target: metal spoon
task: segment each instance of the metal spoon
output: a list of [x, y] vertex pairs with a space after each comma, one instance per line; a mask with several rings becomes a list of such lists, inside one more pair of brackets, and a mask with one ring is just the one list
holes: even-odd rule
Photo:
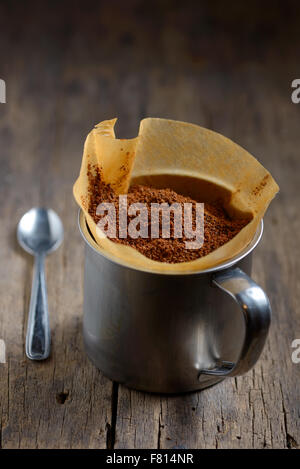
[[63, 226], [61, 221], [57, 214], [51, 209], [37, 208], [33, 208], [25, 213], [18, 224], [17, 233], [17, 237], [20, 244], [24, 250], [35, 256], [35, 264], [30, 303], [26, 342], [26, 353], [27, 357], [33, 360], [45, 360], [50, 354], [50, 345], [51, 339], [49, 321], [47, 297], [46, 285], [44, 267], [45, 256], [59, 247], [63, 239]]

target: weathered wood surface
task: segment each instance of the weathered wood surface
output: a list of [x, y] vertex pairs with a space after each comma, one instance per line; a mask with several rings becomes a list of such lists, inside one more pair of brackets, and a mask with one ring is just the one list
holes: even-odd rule
[[[0, 5], [0, 77], [7, 82], [7, 105], [0, 104], [1, 207], [0, 244], [0, 338], [6, 341], [7, 364], [0, 364], [0, 447], [5, 448], [287, 448], [300, 448], [299, 366], [291, 362], [291, 342], [300, 336], [299, 231], [299, 189], [300, 107], [291, 103], [289, 85], [298, 72], [296, 42], [298, 14], [290, 11], [288, 2], [284, 2], [285, 22], [279, 22], [282, 10], [259, 14], [240, 27], [232, 19], [231, 12], [212, 11], [207, 7], [196, 11], [187, 3], [184, 9], [167, 2], [147, 2], [130, 1], [101, 6], [87, 2], [85, 9], [74, 7], [73, 3], [45, 8], [45, 2], [6, 2]], [[83, 246], [76, 226], [77, 209], [72, 197], [72, 185], [78, 173], [84, 136], [96, 122], [119, 115], [120, 137], [133, 137], [137, 131], [139, 120], [145, 116], [159, 116], [194, 122], [221, 132], [247, 148], [271, 171], [282, 189], [265, 218], [265, 235], [255, 255], [253, 276], [268, 292], [273, 308], [273, 324], [263, 355], [254, 369], [244, 376], [229, 380], [203, 392], [167, 397], [132, 391], [111, 382], [90, 364], [84, 353], [81, 334]], [[20, 216], [32, 206], [41, 204], [53, 207], [64, 219], [65, 241], [62, 247], [47, 260], [47, 275], [52, 334], [52, 357], [44, 363], [29, 362], [23, 353], [32, 271], [32, 259], [21, 251], [15, 240], [16, 225]]]

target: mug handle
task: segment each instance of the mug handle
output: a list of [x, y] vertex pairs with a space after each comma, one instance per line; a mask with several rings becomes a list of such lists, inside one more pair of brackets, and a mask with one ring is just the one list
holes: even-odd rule
[[265, 343], [269, 328], [271, 319], [271, 307], [267, 296], [261, 287], [255, 283], [252, 279], [239, 268], [235, 267], [220, 271], [213, 275], [213, 283], [222, 290], [231, 296], [239, 305], [243, 314], [245, 325], [245, 337], [244, 342], [240, 356], [236, 363], [221, 361], [220, 365], [213, 369], [205, 369], [200, 371], [199, 378], [202, 374], [223, 377], [230, 377], [240, 375], [249, 371], [256, 363], [261, 353]]

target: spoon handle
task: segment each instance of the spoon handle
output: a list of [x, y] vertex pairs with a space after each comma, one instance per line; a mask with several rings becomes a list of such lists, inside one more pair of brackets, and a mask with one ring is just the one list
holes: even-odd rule
[[33, 360], [45, 360], [50, 354], [50, 340], [51, 342], [50, 332], [48, 308], [46, 285], [44, 266], [45, 254], [37, 254], [35, 257], [34, 272], [31, 295], [26, 340], [26, 353], [27, 357]]

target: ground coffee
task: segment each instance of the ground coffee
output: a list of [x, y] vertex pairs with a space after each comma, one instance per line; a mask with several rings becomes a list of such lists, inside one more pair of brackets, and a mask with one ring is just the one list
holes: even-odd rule
[[[157, 238], [139, 238], [135, 239], [128, 237], [123, 239], [119, 238], [119, 227], [117, 222], [117, 233], [116, 237], [110, 239], [115, 242], [131, 246], [147, 257], [160, 262], [175, 263], [191, 261], [206, 255], [218, 248], [233, 238], [249, 221], [249, 219], [230, 219], [223, 208], [221, 200], [216, 202], [204, 204], [204, 241], [203, 246], [199, 249], [187, 249], [184, 241], [191, 241], [183, 235], [181, 238], [175, 238], [173, 228], [174, 217], [171, 213], [170, 234], [170, 238], [166, 239], [161, 237]], [[142, 185], [137, 185], [130, 187], [127, 195], [128, 205], [139, 202], [146, 204], [149, 208], [148, 212], [150, 213], [150, 204], [155, 203], [160, 204], [164, 202], [170, 205], [175, 202], [180, 204], [189, 203], [193, 204], [192, 219], [193, 230], [195, 227], [195, 211], [196, 201], [188, 197], [178, 194], [174, 191], [168, 188], [164, 189], [159, 189]], [[89, 212], [96, 223], [101, 219], [96, 213], [97, 208], [100, 203], [109, 202], [114, 204], [118, 221], [119, 199], [112, 189], [110, 185], [104, 183], [101, 177], [100, 171], [96, 167], [93, 172], [89, 166], [88, 170], [89, 184]], [[133, 217], [128, 215], [128, 224]], [[148, 221], [150, 231], [150, 214]]]

